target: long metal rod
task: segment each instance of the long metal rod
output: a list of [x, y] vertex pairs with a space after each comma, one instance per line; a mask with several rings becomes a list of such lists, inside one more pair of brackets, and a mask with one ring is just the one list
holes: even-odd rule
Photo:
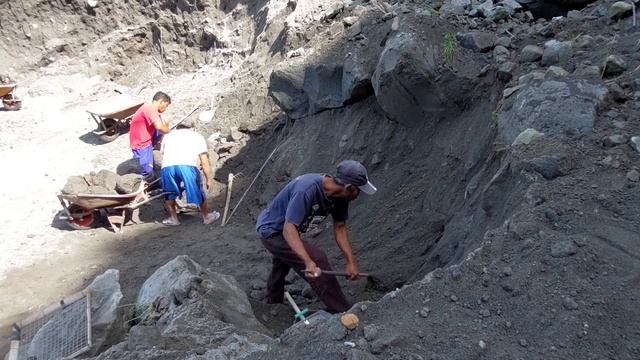
[[[280, 145], [276, 146], [258, 171], [254, 178], [245, 191], [234, 208], [229, 216], [229, 220], [231, 218], [239, 207], [242, 202], [247, 194], [254, 184], [256, 180], [257, 180], [269, 161], [282, 144], [282, 142]], [[225, 224], [225, 222], [222, 223]]]

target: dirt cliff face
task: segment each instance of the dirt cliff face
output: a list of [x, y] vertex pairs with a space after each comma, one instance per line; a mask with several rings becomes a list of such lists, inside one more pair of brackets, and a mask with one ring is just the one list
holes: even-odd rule
[[[267, 165], [238, 210], [231, 228], [177, 232], [171, 248], [157, 249], [155, 232], [137, 234], [138, 248], [115, 265], [129, 268], [129, 276], [123, 271], [125, 296], [131, 297], [153, 268], [180, 252], [193, 252], [201, 263], [235, 276], [253, 300], [257, 318], [267, 325], [287, 323], [288, 312], [260, 305], [269, 258], [252, 231], [256, 216], [291, 178], [307, 172], [331, 172], [340, 160], [350, 158], [364, 162], [379, 190], [375, 196], [362, 195], [350, 206], [350, 231], [361, 269], [375, 274], [380, 286], [373, 288], [363, 282], [343, 283], [349, 297], [359, 302], [350, 310], [361, 318], [357, 329], [345, 332], [336, 317], [284, 331], [277, 345], [251, 356], [256, 359], [317, 359], [598, 358], [634, 359], [640, 356], [638, 286], [640, 223], [638, 219], [638, 168], [640, 98], [638, 29], [627, 6], [603, 2], [557, 6], [565, 17], [547, 21], [512, 1], [478, 4], [462, 1], [252, 1], [218, 1], [189, 1], [88, 3], [11, 3], [0, 19], [2, 36], [15, 39], [0, 48], [0, 59], [11, 59], [10, 70], [27, 73], [37, 67], [54, 68], [60, 64], [118, 81], [140, 90], [166, 83], [181, 98], [215, 103], [215, 120], [196, 127], [207, 136], [234, 125], [243, 132], [242, 148], [225, 149], [215, 178], [224, 183], [228, 173], [243, 173], [233, 185], [243, 193], [266, 160]], [[330, 219], [325, 219], [305, 237], [325, 249], [338, 268], [343, 260], [332, 236]], [[316, 309], [321, 305], [300, 279], [292, 278], [289, 287], [299, 303]], [[145, 246], [154, 248], [156, 259], [136, 262], [147, 254]], [[4, 69], [5, 76], [21, 78]]]

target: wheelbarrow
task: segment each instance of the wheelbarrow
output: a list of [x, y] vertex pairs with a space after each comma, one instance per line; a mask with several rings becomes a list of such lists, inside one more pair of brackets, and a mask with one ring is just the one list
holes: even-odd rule
[[13, 93], [17, 86], [16, 84], [0, 84], [0, 99], [2, 99], [3, 106], [5, 110], [10, 111], [16, 111], [20, 109], [22, 101], [17, 98]]
[[120, 134], [120, 126], [128, 124], [136, 111], [143, 105], [143, 101], [133, 99], [125, 97], [121, 97], [112, 99], [90, 110], [86, 110], [97, 124], [97, 129], [92, 132], [105, 142], [110, 142], [116, 139]]
[[96, 218], [95, 214], [99, 213], [106, 217], [112, 230], [116, 233], [121, 233], [125, 224], [130, 221], [137, 223], [141, 223], [139, 216], [139, 208], [166, 194], [160, 190], [148, 191], [159, 179], [149, 184], [142, 180], [137, 190], [128, 194], [108, 195], [110, 194], [66, 194], [62, 193], [57, 196], [64, 210], [59, 217], [61, 220], [65, 220], [72, 229], [79, 230], [83, 230], [90, 229]]

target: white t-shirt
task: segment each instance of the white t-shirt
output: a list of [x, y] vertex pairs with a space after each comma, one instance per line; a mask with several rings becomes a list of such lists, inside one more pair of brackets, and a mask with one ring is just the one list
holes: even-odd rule
[[178, 129], [170, 132], [163, 137], [161, 149], [163, 155], [162, 162], [162, 168], [175, 165], [199, 166], [199, 155], [208, 152], [206, 141], [202, 135], [190, 129]]

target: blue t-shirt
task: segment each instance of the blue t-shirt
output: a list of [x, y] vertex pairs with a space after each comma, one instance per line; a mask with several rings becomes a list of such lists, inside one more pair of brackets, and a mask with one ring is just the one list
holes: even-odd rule
[[257, 221], [256, 228], [260, 236], [265, 239], [283, 232], [285, 220], [297, 226], [299, 232], [305, 232], [312, 218], [318, 216], [332, 215], [334, 222], [345, 222], [348, 217], [348, 201], [334, 200], [328, 199], [324, 193], [323, 186], [324, 174], [306, 174], [297, 177], [286, 185], [260, 214]]

